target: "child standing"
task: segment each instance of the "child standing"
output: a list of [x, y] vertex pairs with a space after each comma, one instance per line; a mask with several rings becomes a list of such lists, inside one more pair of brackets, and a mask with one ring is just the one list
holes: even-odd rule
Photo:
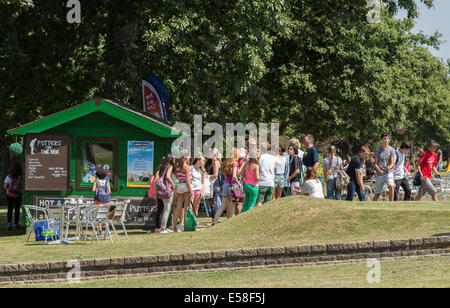
[[[106, 180], [107, 172], [102, 168], [98, 168], [96, 172], [97, 179], [94, 183], [92, 190], [95, 194], [94, 198], [95, 204], [100, 205], [108, 205], [111, 201], [111, 190], [109, 181]], [[114, 216], [115, 206], [110, 206], [107, 216], [110, 219]], [[100, 235], [102, 231], [100, 224], [99, 227]]]
[[104, 205], [110, 203], [111, 201], [111, 195], [110, 197], [111, 192], [110, 183], [105, 179], [107, 175], [106, 171], [102, 168], [98, 168], [96, 172], [97, 179], [94, 183], [92, 190], [95, 194], [94, 199], [96, 204], [100, 205]]

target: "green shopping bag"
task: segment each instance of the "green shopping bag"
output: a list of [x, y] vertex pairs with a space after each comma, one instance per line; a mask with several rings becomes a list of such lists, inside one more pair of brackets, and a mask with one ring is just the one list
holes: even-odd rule
[[186, 210], [185, 218], [184, 231], [196, 231], [198, 223], [196, 218], [191, 208], [191, 202], [189, 202], [189, 208], [187, 212]]

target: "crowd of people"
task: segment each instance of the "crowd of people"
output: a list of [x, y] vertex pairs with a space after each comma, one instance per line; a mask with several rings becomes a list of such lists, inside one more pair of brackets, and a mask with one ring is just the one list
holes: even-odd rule
[[[332, 145], [328, 147], [328, 152], [322, 161], [323, 173], [323, 180], [317, 176], [320, 163], [319, 152], [314, 144], [315, 140], [312, 135], [306, 135], [302, 139], [305, 151], [301, 149], [300, 140], [294, 138], [289, 141], [288, 145], [280, 144], [277, 152], [272, 151], [269, 144], [264, 152], [250, 154], [248, 149], [233, 147], [233, 156], [222, 160], [219, 152], [216, 148], [211, 149], [206, 161], [205, 157], [196, 158], [190, 163], [189, 152], [183, 151], [180, 158], [176, 159], [171, 155], [165, 156], [156, 170], [153, 187], [153, 195], [157, 192], [161, 176], [166, 179], [168, 185], [162, 187], [164, 192], [172, 188], [172, 192], [165, 198], [158, 197], [157, 227], [156, 232], [164, 233], [179, 232], [183, 225], [184, 212], [191, 207], [197, 217], [201, 199], [206, 201], [212, 219], [210, 225], [216, 225], [225, 211], [228, 218], [248, 211], [272, 200], [292, 195], [305, 195], [315, 198], [323, 198], [341, 200], [343, 190], [347, 192], [346, 201], [353, 201], [355, 192], [359, 201], [366, 201], [366, 186], [364, 182], [372, 181], [375, 187], [373, 201], [377, 201], [381, 195], [387, 194], [390, 201], [399, 200], [400, 186], [404, 193], [403, 200], [412, 200], [408, 179], [411, 171], [408, 155], [411, 148], [409, 143], [403, 141], [398, 149], [391, 148], [389, 134], [385, 133], [381, 135], [381, 143], [372, 154], [368, 145], [363, 145], [355, 156], [343, 160], [338, 156], [336, 147]], [[433, 200], [437, 200], [437, 193], [431, 181], [432, 173], [440, 177], [438, 169], [442, 159], [442, 151], [439, 159], [439, 144], [432, 141], [428, 149], [422, 153], [414, 163], [420, 185], [416, 200], [420, 200], [426, 193], [430, 194]], [[172, 210], [173, 216], [171, 226], [167, 227], [167, 217]], [[324, 195], [323, 182], [326, 186], [326, 195]]]
[[[323, 198], [341, 200], [343, 190], [347, 192], [346, 201], [353, 201], [355, 192], [359, 201], [366, 201], [366, 186], [364, 182], [372, 181], [375, 187], [373, 201], [377, 201], [382, 194], [387, 194], [389, 201], [400, 200], [400, 186], [404, 193], [403, 201], [413, 200], [408, 179], [414, 177], [414, 185], [419, 187], [415, 200], [420, 200], [427, 192], [436, 202], [437, 192], [431, 181], [432, 173], [439, 178], [442, 167], [442, 152], [437, 142], [431, 141], [427, 150], [417, 152], [417, 157], [414, 161], [415, 175], [411, 176], [411, 164], [408, 157], [411, 147], [409, 143], [403, 141], [398, 149], [391, 148], [389, 134], [382, 133], [380, 145], [371, 154], [369, 145], [362, 145], [357, 154], [344, 160], [339, 157], [335, 146], [329, 146], [326, 157], [322, 160], [323, 180], [317, 175], [320, 163], [319, 152], [314, 144], [315, 140], [312, 135], [306, 135], [301, 139], [306, 151], [302, 151], [299, 139], [291, 139], [287, 145], [281, 144], [273, 152], [269, 144], [263, 152], [234, 147], [232, 157], [222, 159], [219, 151], [214, 148], [210, 149], [207, 159], [202, 156], [190, 160], [188, 151], [181, 151], [180, 158], [176, 159], [170, 154], [162, 158], [152, 178], [148, 196], [157, 199], [156, 227], [155, 232], [163, 233], [180, 232], [184, 224], [185, 212], [190, 208], [197, 217], [201, 200], [205, 200], [212, 219], [210, 225], [216, 225], [225, 211], [228, 218], [248, 211], [272, 200], [292, 195], [305, 195], [315, 198]], [[10, 169], [4, 183], [8, 204], [7, 225], [8, 230], [19, 227], [20, 208], [22, 196], [22, 168], [16, 163]], [[93, 189], [96, 204], [109, 204], [111, 189], [102, 170], [97, 170], [97, 179]], [[323, 182], [326, 186], [326, 196], [324, 195]], [[172, 219], [169, 225], [169, 217], [172, 212]], [[12, 223], [14, 210], [14, 226]], [[109, 210], [114, 212], [114, 206]]]

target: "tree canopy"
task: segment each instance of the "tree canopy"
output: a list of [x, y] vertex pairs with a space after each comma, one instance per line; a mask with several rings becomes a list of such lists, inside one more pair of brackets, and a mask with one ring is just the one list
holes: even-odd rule
[[[410, 32], [418, 15], [416, 0], [385, 0], [380, 23], [368, 23], [366, 17], [368, 9], [366, 0], [231, 0], [139, 1], [105, 0], [81, 1], [81, 23], [68, 24], [66, 1], [27, 0], [23, 1], [0, 0], [0, 127], [3, 131], [80, 103], [98, 95], [138, 107], [142, 105], [140, 80], [151, 73], [159, 77], [167, 87], [173, 121], [192, 123], [194, 114], [204, 115], [204, 122], [235, 123], [280, 122], [281, 134], [293, 136], [311, 132], [318, 139], [340, 142], [356, 146], [361, 143], [378, 141], [380, 132], [389, 131], [397, 138], [424, 142], [434, 138], [443, 145], [450, 142], [450, 101], [449, 64], [432, 56], [425, 47], [439, 45], [439, 34], [427, 36]], [[395, 17], [399, 9], [407, 9], [408, 17], [402, 20]], [[0, 135], [2, 145], [11, 140], [5, 135]], [[433, 5], [433, 0], [422, 0], [428, 7]]]

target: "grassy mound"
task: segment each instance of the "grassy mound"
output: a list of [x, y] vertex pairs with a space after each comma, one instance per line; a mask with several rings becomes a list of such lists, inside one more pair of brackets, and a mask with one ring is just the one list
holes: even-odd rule
[[[380, 202], [350, 202], [314, 199], [307, 197], [289, 197], [272, 202], [230, 219], [222, 218], [223, 222], [209, 229], [196, 232], [189, 232], [165, 234], [155, 234], [142, 229], [129, 230], [130, 239], [126, 240], [124, 236], [113, 244], [104, 240], [100, 246], [95, 242], [85, 245], [81, 242], [68, 246], [49, 246], [39, 242], [24, 243], [24, 232], [7, 233], [5, 221], [6, 211], [0, 210], [0, 263], [16, 263], [38, 261], [65, 260], [73, 258], [81, 259], [194, 252], [198, 251], [279, 246], [292, 246], [302, 244], [357, 241], [423, 237], [442, 235], [450, 235], [450, 202], [398, 202], [394, 203]], [[202, 222], [210, 221], [210, 218], [201, 218]]]
[[450, 234], [450, 202], [435, 203], [427, 202], [398, 202], [394, 203], [382, 202], [370, 202], [362, 203], [314, 199], [306, 197], [289, 197], [273, 202], [220, 224], [214, 229], [207, 232], [220, 232], [234, 238], [239, 234], [249, 238], [252, 243], [274, 243], [279, 242], [283, 244], [312, 243], [320, 243], [336, 241], [349, 241], [387, 239], [406, 237], [412, 237], [429, 236], [447, 233]]

